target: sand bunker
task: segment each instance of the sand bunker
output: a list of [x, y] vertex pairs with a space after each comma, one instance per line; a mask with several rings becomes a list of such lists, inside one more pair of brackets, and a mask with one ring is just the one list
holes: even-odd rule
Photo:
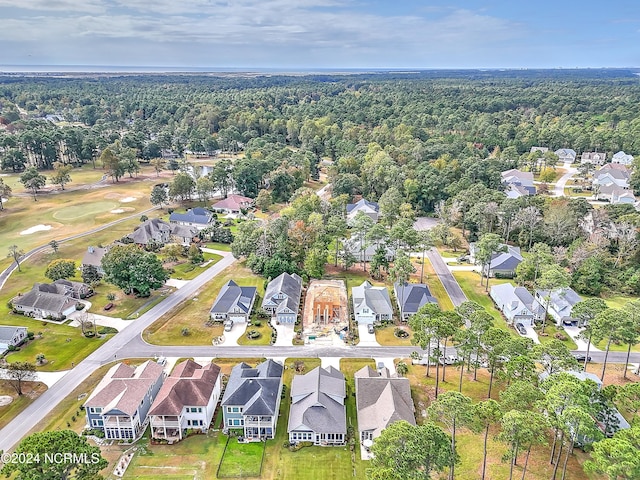
[[20, 235], [29, 235], [38, 232], [43, 231], [47, 231], [53, 228], [51, 225], [46, 225], [40, 224], [27, 229], [21, 232], [20, 231]]
[[112, 210], [111, 209], [110, 213], [115, 214], [124, 213], [125, 211], [124, 209], [120, 208]]
[[121, 199], [120, 198], [120, 202], [125, 203], [129, 203], [138, 200], [136, 197], [126, 197]]
[[4, 395], [0, 396], [0, 407], [6, 406], [11, 404], [13, 400], [13, 397], [7, 395]]

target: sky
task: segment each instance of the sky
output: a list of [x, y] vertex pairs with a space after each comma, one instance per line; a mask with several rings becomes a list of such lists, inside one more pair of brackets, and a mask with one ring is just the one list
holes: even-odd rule
[[448, 1], [418, 0], [0, 0], [0, 65], [80, 65], [155, 66], [197, 68], [351, 69], [528, 68], [640, 67], [640, 5], [637, 0], [455, 0]]

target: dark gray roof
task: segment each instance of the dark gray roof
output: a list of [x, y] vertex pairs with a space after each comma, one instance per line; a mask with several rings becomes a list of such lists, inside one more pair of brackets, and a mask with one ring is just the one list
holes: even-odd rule
[[134, 243], [146, 245], [153, 240], [157, 240], [159, 236], [161, 236], [162, 232], [171, 232], [171, 226], [166, 222], [160, 219], [148, 219], [140, 225], [131, 233], [127, 235]]
[[197, 228], [183, 225], [179, 225], [175, 224], [176, 225], [172, 225], [171, 234], [178, 237], [187, 238], [193, 238], [197, 236], [199, 232]]
[[344, 375], [338, 370], [332, 367], [325, 369], [318, 367], [304, 375], [298, 375], [293, 378], [291, 389], [291, 404], [288, 427], [288, 431], [297, 430], [310, 430], [317, 433], [346, 433], [346, 416], [345, 403], [346, 391]]
[[85, 253], [81, 262], [81, 265], [90, 265], [100, 267], [102, 259], [108, 250], [107, 248], [98, 247], [90, 246]]
[[[55, 312], [60, 314], [76, 303], [76, 301], [68, 296], [62, 294], [56, 293], [55, 287], [50, 284], [36, 284], [33, 289], [25, 294], [12, 299], [12, 304], [16, 306], [38, 309], [50, 312]], [[49, 291], [50, 289], [54, 289], [53, 293]], [[39, 289], [43, 286], [44, 290]]]
[[[505, 252], [504, 253], [500, 253], [492, 258], [490, 266], [492, 270], [511, 270], [515, 271], [516, 267], [522, 262], [522, 257], [519, 255], [515, 255], [511, 253]], [[487, 269], [489, 266], [487, 264]]]
[[171, 213], [169, 220], [171, 222], [185, 222], [206, 225], [211, 222], [212, 218], [212, 213], [200, 207], [188, 210], [186, 213], [179, 213], [175, 212]]
[[431, 294], [427, 285], [423, 284], [404, 283], [404, 289], [400, 284], [396, 283], [394, 286], [394, 290], [399, 303], [402, 307], [403, 314], [412, 314], [417, 312], [420, 307], [428, 303], [438, 304], [437, 300]]
[[346, 210], [347, 214], [351, 213], [354, 209], [358, 209], [366, 206], [377, 212], [379, 211], [379, 207], [378, 203], [374, 202], [370, 202], [363, 198], [362, 199], [355, 203], [346, 205]]
[[245, 313], [249, 313], [257, 291], [256, 287], [239, 287], [233, 280], [229, 280], [221, 289], [210, 311], [213, 313], [227, 313], [231, 312], [233, 308], [237, 306]]
[[[266, 302], [270, 300], [278, 305], [276, 309], [277, 312], [282, 311], [284, 306], [297, 313], [300, 302], [302, 287], [302, 278], [296, 274], [291, 275], [285, 272], [274, 279], [268, 284], [266, 289], [262, 304], [264, 308]], [[274, 298], [281, 293], [287, 297], [283, 300]]]
[[221, 405], [243, 406], [243, 414], [248, 415], [273, 415], [277, 413], [276, 409], [279, 399], [283, 368], [280, 364], [270, 359], [253, 368], [243, 362], [233, 367], [232, 371], [227, 384]]

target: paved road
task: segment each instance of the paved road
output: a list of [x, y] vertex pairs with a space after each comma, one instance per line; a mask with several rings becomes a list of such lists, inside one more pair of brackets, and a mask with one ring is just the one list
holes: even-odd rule
[[[74, 368], [18, 415], [6, 426], [0, 432], [0, 450], [6, 451], [13, 447], [25, 435], [61, 401], [65, 398], [98, 367], [115, 359], [137, 356], [137, 352], [130, 351], [127, 346], [132, 339], [140, 337], [142, 331], [160, 317], [183, 302], [191, 299], [198, 289], [236, 261], [229, 252], [224, 252], [223, 259], [180, 289], [174, 292], [161, 302], [140, 317], [131, 325], [116, 335], [95, 351]], [[158, 354], [156, 346], [156, 352], [149, 356]]]
[[[148, 209], [103, 225], [88, 231], [61, 239], [55, 239], [60, 244], [95, 233], [113, 226], [124, 221], [143, 215], [158, 209], [159, 207], [153, 207]], [[16, 263], [14, 262], [0, 274], [0, 290], [1, 290], [9, 277], [17, 267]], [[50, 248], [49, 244], [37, 247], [24, 254], [20, 259], [21, 263], [40, 251]]]
[[443, 260], [437, 249], [433, 248], [427, 251], [427, 256], [450, 298], [455, 307], [457, 306], [466, 301], [467, 301], [467, 298], [456, 280]]

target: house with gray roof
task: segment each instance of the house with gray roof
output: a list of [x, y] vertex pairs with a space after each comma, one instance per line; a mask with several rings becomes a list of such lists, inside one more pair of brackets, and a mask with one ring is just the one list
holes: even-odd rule
[[172, 229], [170, 224], [160, 219], [149, 219], [143, 222], [131, 233], [125, 236], [128, 238], [135, 244], [145, 246], [152, 243], [163, 245], [170, 241], [171, 231]]
[[352, 223], [358, 213], [361, 212], [368, 216], [375, 222], [377, 222], [379, 218], [379, 207], [378, 203], [374, 202], [370, 202], [363, 198], [355, 203], [351, 203], [346, 205], [346, 211], [347, 223], [350, 224]]
[[606, 164], [606, 153], [602, 152], [583, 152], [581, 156], [580, 164], [590, 163], [593, 165], [600, 166]]
[[211, 319], [220, 321], [229, 320], [236, 322], [247, 322], [250, 316], [255, 300], [257, 291], [256, 287], [242, 287], [237, 284], [233, 280], [229, 280], [221, 289], [210, 311], [210, 315]]
[[262, 303], [262, 309], [270, 313], [277, 322], [281, 324], [294, 324], [297, 318], [300, 304], [302, 289], [302, 278], [296, 274], [289, 274], [285, 272], [271, 280], [267, 286]]
[[331, 366], [326, 369], [317, 367], [306, 374], [294, 376], [291, 388], [291, 403], [288, 424], [289, 443], [311, 442], [315, 445], [324, 446], [345, 445], [347, 431], [345, 402], [346, 394], [345, 376], [338, 370]]
[[16, 347], [22, 344], [28, 337], [27, 327], [17, 326], [0, 326], [0, 356], [4, 353], [11, 347]]
[[102, 266], [102, 259], [107, 252], [108, 252], [108, 248], [99, 247], [95, 246], [89, 246], [83, 257], [81, 261], [81, 269], [87, 266], [91, 266], [95, 267], [99, 275], [104, 275], [104, 270]]
[[530, 196], [536, 194], [536, 188], [533, 181], [533, 174], [530, 172], [525, 172], [515, 169], [514, 169], [501, 172], [502, 183], [505, 188], [505, 194], [510, 198], [518, 198], [522, 196]]
[[498, 308], [503, 314], [510, 325], [519, 322], [528, 325], [532, 325], [535, 320], [542, 319], [544, 315], [544, 309], [540, 304], [526, 288], [522, 287], [515, 287], [510, 282], [498, 285], [493, 285], [490, 290], [490, 296], [493, 300]]
[[554, 152], [558, 157], [559, 161], [565, 163], [574, 163], [577, 155], [574, 149], [562, 148]]
[[394, 292], [397, 302], [399, 311], [402, 312], [402, 320], [406, 321], [418, 311], [421, 306], [431, 303], [438, 305], [437, 299], [431, 295], [429, 288], [426, 284], [421, 284], [405, 283], [402, 285], [398, 283], [394, 283]]
[[77, 299], [85, 298], [94, 292], [87, 284], [60, 279], [50, 284], [38, 283], [34, 284], [33, 289], [25, 294], [20, 294], [12, 299], [11, 303], [14, 310], [24, 315], [36, 318], [59, 320], [65, 319], [67, 316], [76, 311]]
[[392, 319], [393, 315], [393, 307], [386, 286], [372, 286], [367, 280], [360, 285], [352, 288], [352, 294], [353, 310], [355, 319], [358, 324], [372, 324], [378, 322]]
[[[520, 247], [500, 243], [500, 247], [506, 251], [502, 252], [493, 253], [490, 264], [485, 265], [485, 276], [489, 270], [489, 276], [494, 277], [498, 275], [504, 278], [514, 278], [516, 268], [523, 259], [521, 252]], [[476, 241], [469, 244], [469, 261], [474, 264], [480, 263], [477, 258], [478, 250]]]
[[384, 243], [370, 243], [368, 240], [360, 241], [360, 235], [355, 234], [343, 242], [343, 251], [349, 252], [360, 262], [371, 262], [377, 251], [380, 247], [384, 250], [387, 261], [392, 262], [395, 258], [395, 251]]
[[170, 225], [178, 225], [186, 227], [194, 227], [201, 230], [213, 224], [214, 220], [213, 216], [211, 212], [201, 207], [195, 207], [197, 208], [190, 209], [185, 213], [180, 213], [174, 212], [170, 214], [169, 221]]
[[175, 366], [171, 374], [166, 378], [155, 399], [148, 414], [150, 421], [152, 437], [169, 441], [171, 443], [182, 440], [186, 434], [187, 430], [197, 430], [203, 432], [207, 432], [221, 393], [221, 371], [218, 365], [210, 363], [203, 366], [189, 359]]
[[634, 156], [629, 154], [627, 154], [623, 151], [618, 151], [620, 152], [615, 153], [612, 158], [612, 163], [617, 164], [625, 165], [626, 166], [630, 166], [632, 165], [634, 160]]
[[221, 404], [223, 415], [225, 432], [231, 429], [239, 429], [243, 431], [243, 436], [249, 440], [271, 439], [275, 437], [282, 391], [282, 385], [283, 366], [279, 363], [269, 359], [254, 368], [243, 362], [233, 367], [226, 386]]
[[551, 291], [539, 289], [535, 291], [535, 298], [541, 305], [546, 306], [548, 301], [547, 313], [555, 320], [558, 325], [565, 324], [575, 323], [582, 327], [581, 320], [571, 316], [571, 312], [574, 305], [583, 300], [573, 289], [569, 288], [556, 289]]
[[119, 363], [110, 368], [106, 374], [85, 402], [84, 406], [86, 414], [87, 428], [103, 430], [106, 439], [132, 440], [137, 438], [145, 431], [147, 424], [147, 414], [164, 380], [165, 376], [162, 365], [152, 361], [147, 361], [136, 367], [123, 363]]
[[375, 370], [367, 365], [355, 373], [355, 385], [357, 416], [360, 442], [367, 448], [367, 441], [371, 442], [381, 434], [384, 429], [394, 422], [404, 420], [412, 425], [416, 425], [415, 416], [415, 410], [411, 394], [410, 382], [407, 378], [392, 376], [387, 368]]

